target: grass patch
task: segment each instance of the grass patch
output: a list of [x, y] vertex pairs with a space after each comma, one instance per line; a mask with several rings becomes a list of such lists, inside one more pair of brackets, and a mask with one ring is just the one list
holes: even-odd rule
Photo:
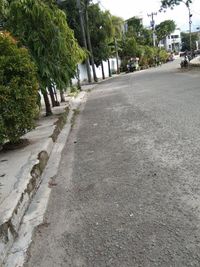
[[77, 86], [71, 86], [70, 89], [70, 91], [68, 95], [72, 97], [77, 97], [80, 91]]

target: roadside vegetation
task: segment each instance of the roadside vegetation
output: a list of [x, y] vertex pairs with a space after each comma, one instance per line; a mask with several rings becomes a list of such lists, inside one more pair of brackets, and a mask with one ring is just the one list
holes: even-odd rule
[[37, 105], [38, 89], [38, 85], [36, 67], [29, 54], [27, 49], [20, 46], [16, 40], [7, 33], [5, 32], [0, 34], [0, 144], [1, 144], [8, 140], [12, 143], [17, 143], [22, 135], [34, 127], [34, 119], [38, 109]]
[[[127, 23], [127, 30], [124, 32], [125, 23], [122, 18], [113, 15], [108, 11], [103, 11], [99, 5], [90, 0], [80, 0], [84, 22], [85, 34], [87, 46], [84, 44], [80, 24], [80, 11], [77, 6], [77, 1], [73, 0], [65, 0], [61, 1], [51, 0], [25, 0], [21, 1], [15, 0], [0, 0], [0, 43], [1, 47], [0, 58], [0, 146], [6, 141], [14, 143], [19, 141], [20, 137], [25, 133], [34, 127], [34, 119], [36, 118], [40, 108], [40, 98], [44, 98], [47, 116], [52, 115], [52, 107], [60, 105], [59, 101], [55, 97], [55, 91], [59, 89], [61, 101], [65, 101], [64, 94], [71, 86], [71, 94], [75, 96], [80, 88], [79, 71], [77, 71], [77, 64], [88, 62], [92, 65], [93, 77], [94, 81], [97, 81], [94, 65], [102, 67], [102, 78], [105, 78], [103, 61], [107, 61], [110, 77], [114, 72], [110, 63], [110, 57], [120, 58], [121, 62], [121, 70], [119, 67], [119, 62], [117, 60], [117, 72], [124, 71], [129, 59], [135, 57], [139, 58], [139, 62], [140, 68], [147, 68], [167, 61], [168, 55], [166, 51], [157, 47], [153, 47], [152, 38], [152, 30], [145, 28], [137, 18], [130, 19]], [[175, 25], [173, 21], [166, 21], [157, 26], [156, 31], [160, 39], [163, 38], [173, 31]], [[77, 85], [72, 84], [72, 79], [76, 77], [78, 81]]]

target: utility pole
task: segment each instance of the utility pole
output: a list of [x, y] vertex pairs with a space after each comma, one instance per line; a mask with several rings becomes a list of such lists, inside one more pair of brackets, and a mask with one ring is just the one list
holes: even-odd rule
[[152, 34], [153, 46], [155, 47], [156, 46], [155, 39], [156, 39], [155, 32], [155, 23], [154, 16], [158, 15], [157, 14], [157, 12], [152, 12], [151, 14], [147, 14], [149, 18], [150, 16], [151, 18], [150, 24], [152, 29]]
[[[76, 0], [77, 6], [79, 13], [80, 23], [82, 36], [84, 48], [88, 50], [87, 44], [85, 31], [84, 22], [83, 14], [81, 5], [80, 0]], [[88, 80], [89, 83], [93, 82], [92, 81], [90, 66], [89, 58], [86, 58], [86, 65]]]
[[192, 22], [191, 18], [192, 16], [190, 8], [190, 4], [189, 1], [181, 1], [184, 3], [188, 10], [188, 17], [189, 21], [188, 19], [189, 27], [189, 47], [190, 49], [189, 48], [190, 52], [192, 48], [192, 35], [191, 30]]

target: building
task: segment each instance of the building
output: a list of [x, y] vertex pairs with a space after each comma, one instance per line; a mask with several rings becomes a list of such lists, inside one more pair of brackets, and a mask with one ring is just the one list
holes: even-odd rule
[[179, 28], [174, 31], [174, 32], [169, 35], [164, 39], [160, 42], [159, 46], [162, 47], [163, 47], [168, 51], [173, 52], [171, 51], [175, 52], [179, 52], [181, 49], [181, 32]]

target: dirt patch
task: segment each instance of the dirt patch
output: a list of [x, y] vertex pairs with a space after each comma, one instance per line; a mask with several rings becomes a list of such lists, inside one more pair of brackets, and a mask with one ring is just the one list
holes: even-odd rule
[[58, 136], [63, 128], [67, 120], [67, 118], [69, 111], [69, 107], [68, 107], [64, 110], [66, 111], [60, 114], [58, 119], [55, 123], [56, 126], [54, 131], [52, 135], [50, 136], [52, 139], [54, 143], [56, 141]]
[[21, 139], [16, 143], [6, 142], [3, 146], [3, 147], [2, 151], [6, 151], [11, 150], [21, 149], [29, 145], [30, 143], [28, 139], [24, 138], [22, 139]]

